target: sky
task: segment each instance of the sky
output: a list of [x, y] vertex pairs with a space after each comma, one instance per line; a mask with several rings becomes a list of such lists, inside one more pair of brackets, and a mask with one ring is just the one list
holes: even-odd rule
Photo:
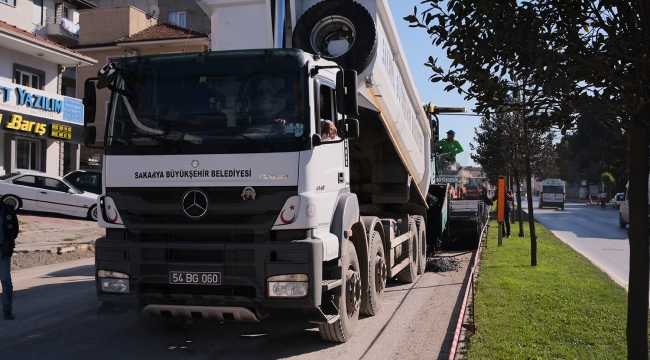
[[[467, 107], [467, 113], [462, 115], [475, 115], [472, 111], [475, 107], [475, 100], [464, 100], [464, 95], [459, 95], [457, 91], [445, 92], [444, 88], [447, 84], [441, 82], [433, 83], [428, 80], [433, 73], [431, 69], [424, 66], [430, 56], [438, 59], [438, 65], [447, 70], [451, 62], [446, 56], [446, 51], [432, 44], [433, 40], [423, 28], [408, 28], [409, 23], [403, 20], [404, 17], [413, 14], [414, 5], [418, 7], [418, 14], [427, 7], [421, 4], [421, 0], [387, 0], [397, 29], [401, 44], [406, 56], [410, 71], [420, 97], [420, 103], [429, 103], [447, 107]], [[463, 166], [470, 165], [476, 165], [469, 156], [470, 152], [470, 143], [474, 141], [474, 129], [479, 127], [480, 116], [439, 115], [442, 137], [450, 128], [456, 132], [455, 139], [459, 141], [465, 151], [456, 157]]]

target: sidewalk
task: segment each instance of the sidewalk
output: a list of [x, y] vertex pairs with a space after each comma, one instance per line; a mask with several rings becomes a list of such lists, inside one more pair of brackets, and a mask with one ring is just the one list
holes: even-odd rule
[[43, 251], [57, 253], [79, 250], [80, 249], [88, 249], [89, 245], [94, 246], [95, 239], [105, 236], [105, 229], [98, 227], [97, 222], [81, 218], [68, 217], [63, 215], [45, 213], [18, 211], [18, 216], [20, 231], [16, 241], [15, 253], [27, 253], [37, 251]]

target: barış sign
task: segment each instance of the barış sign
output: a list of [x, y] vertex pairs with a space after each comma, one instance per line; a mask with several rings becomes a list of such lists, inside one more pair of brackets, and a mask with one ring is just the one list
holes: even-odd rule
[[83, 104], [81, 100], [47, 92], [4, 81], [0, 81], [0, 110], [7, 110], [13, 112], [19, 112], [23, 114], [36, 116], [74, 124], [83, 124]]

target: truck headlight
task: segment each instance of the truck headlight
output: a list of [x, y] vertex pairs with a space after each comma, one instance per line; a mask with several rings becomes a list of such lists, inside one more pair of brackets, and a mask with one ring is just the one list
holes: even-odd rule
[[130, 290], [130, 286], [129, 275], [122, 273], [113, 271], [99, 270], [97, 274], [100, 281], [101, 291], [105, 292], [120, 293], [128, 293]]
[[288, 275], [284, 275], [272, 276], [267, 279], [268, 285], [268, 297], [287, 297], [296, 298], [305, 297], [308, 293], [308, 276], [305, 274], [290, 274]]

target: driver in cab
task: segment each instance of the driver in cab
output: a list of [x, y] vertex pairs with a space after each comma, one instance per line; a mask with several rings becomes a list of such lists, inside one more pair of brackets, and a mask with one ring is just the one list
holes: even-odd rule
[[[285, 108], [276, 114], [275, 122], [280, 125], [293, 126], [294, 124], [297, 126], [302, 126], [302, 118], [303, 118], [301, 102], [301, 89], [299, 81], [294, 81], [292, 95], [286, 99]], [[320, 122], [321, 130], [320, 134], [322, 141], [335, 140], [338, 134], [335, 124], [331, 120], [327, 120], [327, 108], [325, 105], [327, 102], [325, 97], [322, 92], [320, 95]]]

